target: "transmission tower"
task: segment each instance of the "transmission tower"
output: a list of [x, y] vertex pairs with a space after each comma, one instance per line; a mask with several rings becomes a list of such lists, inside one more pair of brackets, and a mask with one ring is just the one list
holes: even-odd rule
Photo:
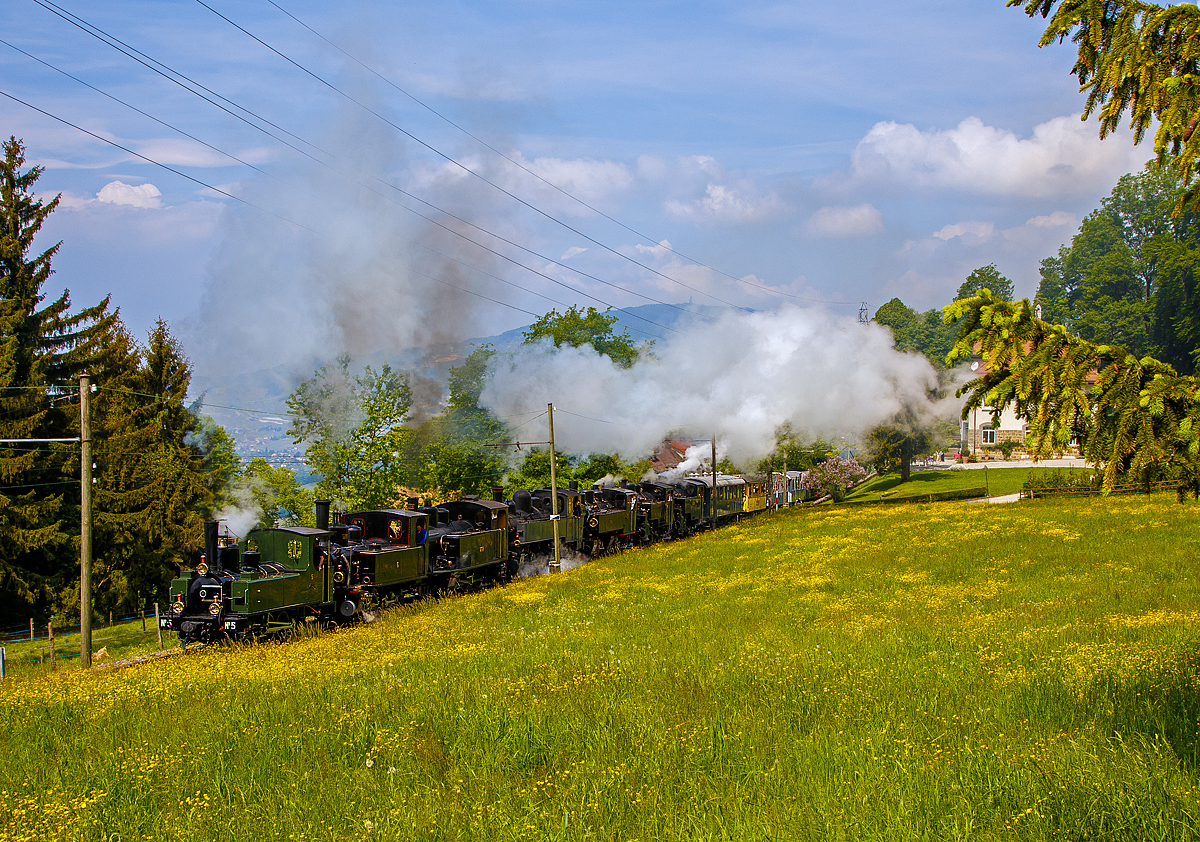
[[864, 300], [859, 307], [858, 319], [861, 324], [867, 324], [869, 321], [869, 312], [867, 304]]

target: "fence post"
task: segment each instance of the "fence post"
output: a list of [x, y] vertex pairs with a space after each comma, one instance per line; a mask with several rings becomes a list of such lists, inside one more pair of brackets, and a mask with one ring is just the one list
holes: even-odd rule
[[142, 631], [145, 632], [146, 630], [146, 612], [143, 606], [143, 610], [139, 612], [141, 615], [141, 619]]
[[29, 621], [30, 637], [31, 643], [34, 639], [34, 621], [31, 616]]
[[162, 639], [161, 626], [159, 620], [159, 605], [156, 601], [154, 604], [155, 614], [155, 623], [157, 634], [159, 647], [162, 648]]
[[113, 624], [113, 613], [111, 610], [109, 613], [109, 619], [108, 626], [111, 628]]
[[5, 647], [0, 647], [0, 681], [4, 681], [6, 677], [6, 651]]
[[48, 625], [48, 635], [50, 655], [50, 667], [51, 671], [55, 671], [56, 667], [56, 657], [52, 621]]

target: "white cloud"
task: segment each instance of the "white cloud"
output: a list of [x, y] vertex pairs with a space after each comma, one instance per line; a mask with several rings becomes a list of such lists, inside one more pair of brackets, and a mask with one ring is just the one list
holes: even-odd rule
[[584, 247], [579, 247], [577, 246], [568, 248], [559, 259], [564, 261], [583, 253], [587, 251], [588, 249]]
[[771, 194], [761, 196], [747, 186], [733, 187], [709, 182], [706, 188], [704, 197], [690, 202], [670, 200], [665, 203], [667, 211], [678, 218], [701, 222], [712, 222], [726, 224], [742, 224], [760, 221], [772, 217], [784, 209], [784, 204], [778, 196]]
[[538, 158], [524, 164], [529, 169], [549, 182], [570, 194], [586, 201], [595, 201], [628, 188], [633, 183], [633, 176], [630, 170], [624, 163], [609, 160]]
[[922, 131], [910, 124], [878, 122], [857, 145], [851, 159], [851, 177], [857, 181], [898, 183], [907, 186], [962, 189], [1002, 195], [1035, 197], [1082, 193], [1109, 187], [1120, 175], [1140, 168], [1149, 155], [1147, 150], [1133, 146], [1127, 132], [1119, 132], [1105, 142], [1099, 140], [1097, 127], [1074, 116], [1056, 118], [1035, 126], [1031, 137], [1021, 139], [1013, 131], [985, 125], [978, 117], [968, 117], [953, 129]]
[[990, 238], [994, 232], [994, 224], [989, 222], [967, 221], [944, 226], [938, 231], [933, 233], [933, 237], [946, 241], [959, 237], [971, 242]]
[[155, 185], [148, 183], [140, 185], [130, 185], [118, 180], [106, 184], [97, 194], [97, 199], [101, 202], [119, 205], [127, 205], [140, 208], [162, 208], [161, 192]]
[[1057, 211], [1047, 216], [1043, 215], [1030, 218], [1025, 224], [1033, 227], [1044, 228], [1057, 227], [1076, 224], [1076, 218], [1074, 214], [1064, 211]]
[[812, 237], [841, 238], [856, 237], [878, 233], [884, 229], [882, 215], [875, 207], [868, 203], [852, 207], [822, 207], [813, 214], [806, 224], [806, 230]]

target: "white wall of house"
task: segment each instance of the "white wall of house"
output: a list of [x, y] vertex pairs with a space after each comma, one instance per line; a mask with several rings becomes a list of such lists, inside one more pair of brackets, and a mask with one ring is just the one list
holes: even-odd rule
[[[968, 419], [961, 422], [962, 436], [965, 446], [965, 452], [978, 455], [993, 455], [998, 452], [990, 449], [1006, 441], [1015, 441], [1018, 446], [1013, 458], [1019, 458], [1019, 454], [1023, 451], [1029, 425], [1017, 417], [1011, 406], [1001, 412], [998, 423], [993, 422], [991, 407], [983, 407], [971, 412]], [[1072, 445], [1061, 452], [1065, 456], [1076, 456], [1080, 453], [1077, 446]]]

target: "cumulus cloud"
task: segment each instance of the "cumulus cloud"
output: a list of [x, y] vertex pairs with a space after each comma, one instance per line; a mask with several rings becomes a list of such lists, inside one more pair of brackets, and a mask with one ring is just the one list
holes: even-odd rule
[[912, 125], [888, 121], [877, 123], [858, 144], [851, 159], [851, 178], [866, 182], [890, 182], [908, 186], [961, 189], [1010, 196], [1037, 197], [1088, 192], [1112, 184], [1120, 175], [1140, 167], [1148, 156], [1147, 151], [1134, 146], [1125, 131], [1103, 142], [1099, 140], [1096, 125], [1081, 122], [1077, 116], [1063, 116], [1035, 126], [1031, 137], [1021, 138], [1010, 130], [989, 126], [977, 117], [968, 117], [953, 129], [921, 131]]
[[633, 176], [630, 170], [624, 163], [608, 160], [543, 158], [524, 163], [528, 168], [552, 184], [579, 198], [589, 201], [597, 200], [626, 189], [633, 183]]
[[588, 249], [584, 247], [573, 246], [567, 249], [559, 259], [564, 261], [583, 253], [585, 253]]
[[116, 180], [105, 185], [97, 194], [97, 199], [101, 202], [119, 205], [126, 205], [140, 208], [155, 209], [162, 207], [161, 192], [155, 185], [148, 183], [140, 185], [132, 185]]
[[844, 238], [864, 236], [877, 233], [883, 230], [882, 214], [868, 202], [854, 207], [822, 207], [812, 215], [805, 226], [805, 230], [810, 236], [828, 238]]
[[1025, 224], [1032, 227], [1045, 228], [1058, 227], [1066, 225], [1073, 225], [1077, 222], [1074, 214], [1064, 211], [1057, 211], [1049, 215], [1041, 215], [1030, 218]]
[[726, 224], [743, 224], [760, 221], [776, 215], [784, 209], [784, 202], [774, 193], [761, 195], [746, 186], [730, 186], [710, 182], [706, 187], [704, 196], [689, 202], [669, 199], [665, 204], [667, 211], [677, 218], [693, 221]]
[[967, 221], [948, 225], [931, 235], [946, 242], [956, 237], [962, 238], [966, 241], [986, 240], [994, 234], [994, 224], [990, 222]]

